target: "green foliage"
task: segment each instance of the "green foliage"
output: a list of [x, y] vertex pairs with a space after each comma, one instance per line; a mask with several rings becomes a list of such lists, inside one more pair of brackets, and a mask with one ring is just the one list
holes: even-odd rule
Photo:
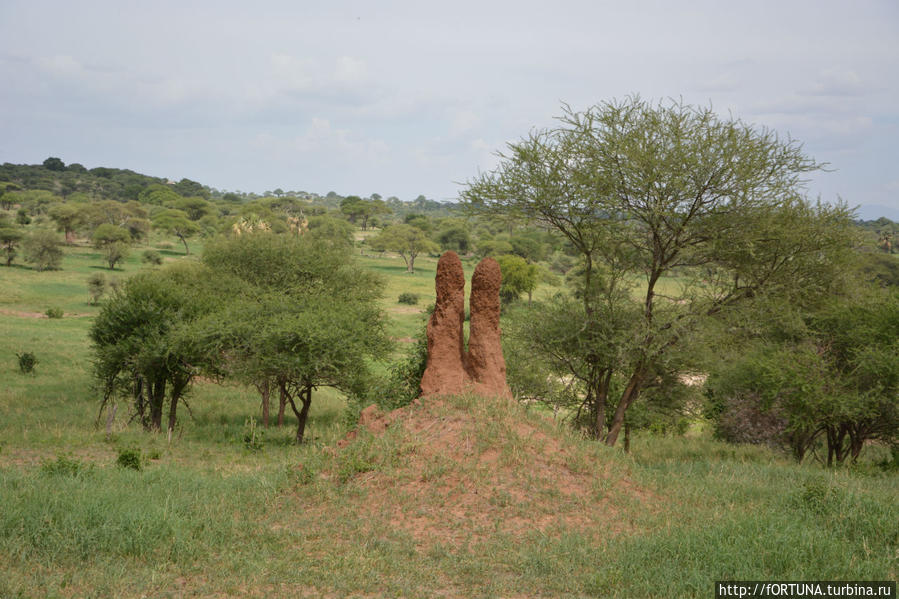
[[[856, 460], [870, 441], [880, 441], [890, 446], [899, 440], [899, 350], [899, 295], [893, 290], [863, 290], [862, 294], [850, 299], [838, 298], [813, 311], [798, 312], [799, 322], [787, 330], [775, 321], [770, 331], [761, 331], [768, 339], [744, 341], [734, 357], [725, 352], [709, 383], [710, 404], [709, 413], [714, 419], [718, 434], [729, 439], [784, 444], [799, 461], [822, 444], [826, 448], [827, 465]], [[781, 305], [780, 312], [795, 312], [797, 308]]]
[[[470, 213], [536, 222], [561, 234], [582, 262], [575, 291], [584, 306], [575, 329], [600, 335], [589, 343], [579, 343], [589, 369], [569, 368], [568, 377], [586, 376], [587, 396], [594, 402], [598, 428], [609, 385], [616, 377], [623, 380], [604, 441], [613, 446], [625, 422], [625, 414], [642, 392], [670, 367], [671, 358], [708, 318], [730, 305], [750, 300], [764, 291], [790, 296], [794, 301], [812, 301], [828, 291], [854, 239], [847, 206], [814, 205], [800, 197], [803, 174], [822, 167], [804, 155], [798, 142], [780, 140], [773, 132], [718, 117], [710, 110], [672, 102], [653, 105], [635, 97], [619, 102], [606, 102], [579, 113], [566, 108], [557, 128], [535, 132], [511, 145], [496, 169], [471, 181], [461, 196]], [[601, 336], [597, 313], [630, 313], [626, 334], [610, 338]], [[659, 282], [673, 275], [681, 279], [680, 290], [666, 294]], [[637, 278], [646, 279], [641, 301], [631, 297], [629, 289]], [[519, 241], [520, 252], [527, 253], [534, 249]], [[594, 351], [593, 347], [613, 345], [612, 351]]]
[[102, 273], [93, 273], [88, 279], [87, 283], [90, 300], [88, 301], [92, 305], [96, 305], [105, 293], [106, 291], [107, 281], [105, 275]]
[[23, 352], [21, 353], [16, 353], [19, 369], [22, 374], [28, 374], [33, 372], [36, 365], [37, 365], [38, 361], [34, 353], [30, 352]]
[[16, 223], [20, 225], [29, 225], [31, 222], [31, 218], [28, 213], [28, 212], [25, 208], [21, 208], [17, 211], [16, 218]]
[[63, 161], [57, 157], [49, 157], [43, 161], [43, 166], [47, 169], [53, 171], [64, 171], [66, 167]]
[[99, 248], [104, 248], [114, 244], [127, 244], [131, 242], [131, 236], [127, 230], [121, 227], [107, 223], [103, 223], [96, 228], [91, 238], [94, 247]]
[[163, 406], [168, 398], [169, 408], [169, 430], [173, 430], [178, 400], [189, 388], [196, 371], [191, 358], [177, 342], [177, 331], [183, 326], [211, 307], [199, 290], [202, 283], [201, 273], [195, 265], [176, 265], [169, 268], [139, 274], [128, 279], [123, 288], [104, 304], [90, 331], [95, 356], [94, 374], [104, 393], [104, 403], [118, 396], [129, 399], [146, 427], [157, 430], [161, 428]]
[[63, 317], [64, 313], [62, 308], [56, 307], [51, 307], [46, 309], [45, 314], [48, 318], [53, 319], [59, 319]]
[[399, 303], [411, 305], [416, 305], [419, 300], [419, 295], [415, 293], [406, 292], [399, 294], [398, 301]]
[[130, 253], [130, 248], [127, 243], [119, 242], [114, 242], [104, 245], [103, 250], [104, 258], [110, 270], [114, 269], [116, 265], [126, 260]]
[[48, 215], [57, 225], [57, 229], [65, 234], [66, 242], [69, 243], [74, 236], [75, 230], [83, 224], [83, 215], [81, 207], [75, 204], [69, 203], [59, 203], [51, 206], [48, 211]]
[[462, 222], [450, 222], [441, 229], [437, 234], [436, 239], [442, 251], [451, 250], [464, 255], [469, 253], [472, 248], [472, 243], [468, 228]]
[[350, 393], [364, 388], [369, 377], [368, 363], [389, 348], [382, 315], [374, 301], [380, 296], [381, 281], [362, 270], [353, 262], [347, 246], [320, 243], [307, 236], [298, 237], [265, 233], [254, 233], [219, 240], [208, 245], [202, 261], [228, 291], [217, 296], [218, 307], [184, 332], [182, 342], [203, 357], [200, 362], [210, 375], [233, 378], [249, 384], [272, 380], [287, 399], [298, 420], [296, 442], [302, 442], [313, 389], [328, 386]]
[[49, 476], [68, 477], [80, 477], [92, 472], [93, 468], [91, 464], [86, 464], [72, 457], [64, 455], [58, 455], [55, 461], [43, 460], [40, 468], [42, 473]]
[[5, 255], [7, 267], [11, 266], [17, 254], [17, 250], [24, 235], [21, 231], [10, 226], [6, 226], [0, 223], [0, 244]]
[[25, 261], [34, 265], [34, 268], [39, 271], [52, 270], [56, 270], [60, 268], [64, 254], [53, 232], [45, 229], [38, 229], [26, 238], [23, 243]]
[[354, 227], [348, 222], [344, 220], [325, 215], [309, 217], [308, 222], [308, 234], [317, 239], [341, 245], [353, 246], [353, 239]]
[[396, 224], [385, 228], [378, 236], [371, 239], [370, 243], [372, 248], [379, 251], [392, 251], [398, 253], [405, 261], [408, 273], [414, 273], [414, 261], [419, 254], [438, 251], [439, 247], [427, 237], [425, 231], [418, 227], [407, 224]]
[[119, 450], [116, 461], [116, 465], [123, 468], [138, 471], [142, 470], [142, 451], [138, 448], [124, 448]]
[[158, 251], [154, 250], [146, 250], [142, 253], [141, 260], [145, 264], [153, 265], [157, 266], [163, 264], [163, 259], [161, 255]]
[[166, 209], [155, 214], [152, 218], [152, 223], [155, 228], [167, 232], [176, 236], [181, 240], [185, 248], [185, 253], [190, 254], [186, 239], [191, 237], [200, 232], [200, 226], [191, 220], [186, 212], [176, 209]]
[[539, 269], [537, 265], [528, 263], [524, 258], [514, 255], [500, 255], [496, 259], [500, 266], [502, 277], [500, 296], [505, 304], [518, 299], [522, 293], [527, 293], [529, 300], [538, 283]]
[[259, 426], [257, 421], [252, 416], [245, 420], [242, 440], [245, 448], [252, 451], [257, 451], [263, 449], [265, 444], [265, 431]]

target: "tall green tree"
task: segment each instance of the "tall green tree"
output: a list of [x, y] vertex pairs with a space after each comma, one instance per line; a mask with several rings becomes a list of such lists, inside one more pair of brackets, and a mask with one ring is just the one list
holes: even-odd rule
[[390, 349], [382, 315], [377, 303], [381, 287], [379, 279], [354, 263], [347, 246], [340, 244], [324, 244], [310, 238], [266, 233], [256, 233], [215, 241], [206, 248], [203, 261], [217, 280], [235, 280], [230, 289], [241, 291], [220, 299], [219, 308], [199, 321], [185, 335], [185, 341], [205, 356], [202, 362], [211, 375], [256, 385], [263, 393], [263, 404], [269, 387], [274, 384], [297, 417], [296, 441], [302, 443], [314, 389], [331, 387], [350, 393], [361, 393], [369, 378], [368, 363]]
[[[601, 104], [579, 113], [566, 108], [557, 128], [535, 131], [500, 154], [499, 167], [472, 180], [462, 194], [463, 203], [472, 212], [525, 219], [559, 231], [580, 257], [583, 266], [577, 287], [582, 306], [579, 321], [587, 339], [577, 344], [593, 364], [585, 393], [594, 399], [594, 413], [611, 408], [608, 430], [594, 429], [594, 434], [615, 445], [629, 409], [679, 345], [691, 335], [701, 321], [727, 305], [749, 299], [767, 289], [807, 296], [821, 291], [851, 238], [849, 212], [844, 206], [813, 205], [800, 197], [803, 175], [823, 167], [803, 154], [801, 144], [734, 119], [720, 119], [712, 110], [671, 102], [654, 105], [636, 97]], [[606, 352], [590, 349], [607, 342], [591, 331], [601, 329], [601, 315], [623, 312], [631, 301], [639, 301], [639, 316], [630, 323], [633, 346], [609, 362]], [[662, 280], [676, 274], [678, 286], [661, 285]]]
[[189, 389], [197, 372], [195, 364], [199, 359], [186, 353], [190, 345], [179, 342], [178, 332], [213, 306], [205, 286], [202, 269], [196, 265], [179, 264], [145, 273], [140, 273], [128, 279], [121, 290], [104, 303], [89, 332], [95, 357], [94, 374], [104, 392], [104, 405], [119, 398], [130, 400], [146, 429], [161, 431], [164, 406], [169, 405], [167, 428], [170, 434], [175, 427], [179, 402]]

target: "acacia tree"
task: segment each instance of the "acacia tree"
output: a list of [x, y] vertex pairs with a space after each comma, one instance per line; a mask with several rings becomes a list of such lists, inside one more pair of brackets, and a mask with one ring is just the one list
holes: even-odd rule
[[[585, 393], [596, 416], [594, 434], [614, 446], [624, 423], [626, 412], [647, 385], [651, 385], [675, 348], [691, 335], [700, 321], [730, 304], [746, 300], [768, 288], [813, 293], [835, 263], [832, 252], [848, 246], [850, 221], [845, 206], [813, 206], [799, 196], [803, 174], [823, 167], [803, 154], [800, 144], [735, 120], [722, 120], [710, 110], [675, 102], [653, 105], [636, 97], [600, 104], [579, 114], [566, 107], [558, 128], [533, 132], [501, 154], [499, 167], [472, 180], [462, 194], [462, 201], [473, 212], [516, 217], [538, 222], [560, 232], [582, 259], [581, 277], [575, 287], [581, 302], [577, 346], [589, 365]], [[604, 352], [606, 344], [620, 341], [602, 338], [602, 318], [622, 312], [639, 295], [639, 315], [630, 321], [627, 351]], [[677, 272], [679, 288], [661, 290], [660, 281]], [[613, 411], [604, 435], [606, 405]]]
[[382, 315], [376, 301], [380, 293], [379, 278], [353, 264], [349, 248], [342, 244], [321, 243], [313, 239], [266, 233], [256, 233], [216, 241], [207, 247], [203, 259], [216, 281], [231, 280], [229, 296], [220, 297], [220, 308], [201, 319], [183, 335], [184, 343], [197, 348], [193, 353], [203, 356], [202, 363], [209, 374], [221, 378], [233, 378], [258, 387], [263, 395], [263, 411], [269, 386], [274, 384], [297, 417], [296, 442], [302, 442], [314, 389], [327, 386], [350, 392], [359, 392], [368, 373], [366, 364], [389, 348]]
[[66, 244], [71, 245], [75, 238], [75, 231], [83, 222], [81, 207], [70, 203], [58, 203], [50, 207], [48, 211], [48, 216], [57, 223], [58, 230], [64, 232]]
[[23, 233], [19, 230], [10, 226], [7, 226], [0, 223], [0, 247], [5, 255], [6, 263], [7, 268], [11, 265], [17, 254], [17, 249], [23, 237]]
[[156, 228], [165, 231], [178, 237], [184, 245], [186, 255], [190, 254], [189, 248], [186, 239], [193, 236], [201, 230], [195, 221], [191, 221], [187, 213], [181, 210], [173, 209], [167, 209], [155, 214], [152, 218], [152, 225]]
[[370, 239], [371, 247], [380, 251], [389, 250], [400, 254], [406, 264], [408, 273], [414, 273], [414, 261], [420, 253], [435, 252], [439, 250], [439, 246], [430, 239], [422, 229], [408, 224], [397, 224], [386, 227], [377, 237]]
[[197, 358], [186, 353], [192, 346], [179, 342], [179, 332], [211, 306], [205, 286], [201, 285], [202, 269], [194, 265], [179, 264], [150, 272], [140, 273], [128, 279], [121, 290], [104, 304], [89, 333], [95, 355], [94, 374], [104, 392], [104, 406], [117, 397], [124, 397], [133, 401], [136, 412], [147, 430], [161, 431], [165, 402], [169, 404], [168, 433], [174, 429], [178, 404], [188, 390], [195, 376]]

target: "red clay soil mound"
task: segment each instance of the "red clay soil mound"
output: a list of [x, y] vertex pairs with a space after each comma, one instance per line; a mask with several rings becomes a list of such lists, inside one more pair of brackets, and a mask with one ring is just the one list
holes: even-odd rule
[[585, 441], [540, 414], [529, 413], [513, 400], [470, 396], [425, 398], [386, 415], [373, 406], [363, 411], [358, 428], [337, 445], [334, 468], [326, 477], [338, 476], [359, 489], [357, 509], [363, 517], [409, 533], [421, 547], [439, 544], [459, 546], [502, 534], [518, 538], [537, 531], [551, 536], [571, 530], [600, 539], [637, 529], [630, 515], [653, 509], [659, 499], [629, 479], [626, 462], [613, 450]]

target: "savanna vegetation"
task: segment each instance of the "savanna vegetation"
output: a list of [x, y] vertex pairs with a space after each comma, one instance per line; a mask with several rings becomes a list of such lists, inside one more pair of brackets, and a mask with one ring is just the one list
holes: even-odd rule
[[[809, 201], [802, 178], [823, 166], [772, 132], [679, 103], [652, 104], [632, 98], [563, 114], [557, 125], [510, 144], [494, 169], [465, 185], [459, 203], [276, 190], [259, 195], [62, 162], [0, 166], [0, 510], [0, 596], [685, 596], [711, 596], [713, 580], [895, 580], [899, 564], [899, 265], [891, 220], [855, 222], [849, 206]], [[461, 254], [467, 278], [484, 255], [501, 263], [503, 344], [514, 402], [464, 396], [415, 401], [426, 355], [423, 325], [433, 302], [436, 258], [447, 249]]]

